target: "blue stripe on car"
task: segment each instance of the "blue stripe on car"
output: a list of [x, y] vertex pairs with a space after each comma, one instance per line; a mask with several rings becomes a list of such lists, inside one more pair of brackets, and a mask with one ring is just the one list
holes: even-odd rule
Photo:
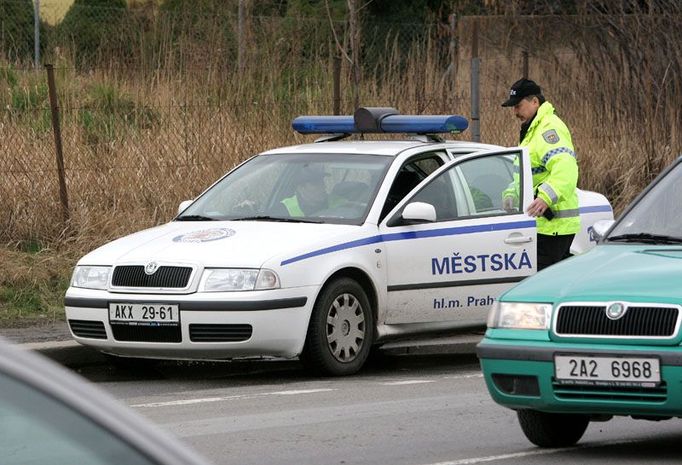
[[[531, 227], [535, 225], [535, 221], [522, 221], [510, 223], [505, 223], [447, 228], [379, 235], [347, 242], [320, 249], [287, 259], [281, 262], [281, 266], [287, 265], [292, 263], [310, 258], [335, 252], [377, 243], [403, 240], [407, 240], [431, 237], [437, 237], [503, 230], [525, 227]], [[591, 206], [579, 208], [581, 213], [612, 212], [611, 205], [601, 205], [599, 206]]]
[[449, 236], [484, 232], [488, 232], [528, 227], [532, 227], [536, 225], [535, 220], [506, 223], [479, 225], [445, 228], [420, 231], [412, 231], [399, 233], [378, 235], [339, 244], [310, 252], [280, 262], [282, 266], [292, 263], [310, 258], [335, 252], [377, 243], [435, 237]]

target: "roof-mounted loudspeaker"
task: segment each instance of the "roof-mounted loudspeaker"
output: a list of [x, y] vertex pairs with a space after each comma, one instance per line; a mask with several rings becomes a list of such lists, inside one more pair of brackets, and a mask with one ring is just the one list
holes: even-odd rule
[[354, 122], [357, 129], [363, 133], [379, 133], [384, 132], [381, 126], [381, 122], [385, 117], [399, 114], [397, 109], [390, 107], [359, 107], [354, 113]]

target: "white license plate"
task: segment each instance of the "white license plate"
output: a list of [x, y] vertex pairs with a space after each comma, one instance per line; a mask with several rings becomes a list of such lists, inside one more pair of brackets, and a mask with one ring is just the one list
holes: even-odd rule
[[557, 381], [567, 384], [610, 385], [653, 387], [660, 383], [660, 362], [658, 358], [633, 357], [583, 356], [573, 355], [555, 355], [555, 377]]
[[161, 324], [177, 324], [179, 321], [179, 308], [178, 304], [166, 304], [152, 303], [148, 304], [130, 303], [109, 303], [109, 319], [111, 323], [144, 324], [152, 325]]

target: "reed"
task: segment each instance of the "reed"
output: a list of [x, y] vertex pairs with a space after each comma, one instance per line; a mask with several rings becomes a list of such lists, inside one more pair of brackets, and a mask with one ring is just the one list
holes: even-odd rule
[[[271, 18], [251, 18], [249, 33], [250, 40], [244, 71], [237, 70], [226, 47], [225, 55], [200, 49], [199, 44], [226, 44], [227, 33], [211, 20], [199, 39], [181, 35], [170, 20], [156, 26], [154, 46], [141, 39], [133, 50], [133, 64], [114, 54], [84, 69], [69, 47], [53, 51], [57, 71], [71, 220], [67, 225], [61, 222], [53, 145], [44, 73], [5, 62], [0, 65], [0, 81], [7, 92], [0, 93], [1, 152], [7, 154], [0, 163], [0, 193], [8, 212], [0, 220], [0, 242], [11, 243], [36, 240], [46, 244], [87, 249], [127, 233], [171, 219], [180, 201], [194, 197], [231, 167], [263, 149], [307, 141], [290, 130], [290, 120], [298, 114], [329, 114], [332, 107], [332, 55], [336, 52], [326, 22], [304, 21], [293, 23]], [[479, 18], [481, 71], [481, 126], [483, 142], [505, 145], [517, 144], [518, 125], [509, 110], [499, 107], [510, 84], [520, 76], [521, 50], [530, 49], [530, 77], [538, 81], [572, 131], [581, 169], [580, 187], [605, 193], [618, 213], [681, 149], [680, 133], [682, 92], [677, 78], [682, 67], [682, 51], [667, 45], [680, 42], [679, 17], [610, 16], [599, 17]], [[421, 39], [405, 41], [405, 36], [387, 29], [372, 38], [374, 45], [366, 50], [360, 94], [363, 105], [393, 105], [405, 113], [469, 113], [469, 62], [473, 19], [461, 20], [456, 80], [446, 71], [451, 59], [441, 30], [434, 25], [420, 26]], [[352, 112], [349, 63], [343, 59], [343, 111]], [[512, 38], [544, 36], [538, 43]]]

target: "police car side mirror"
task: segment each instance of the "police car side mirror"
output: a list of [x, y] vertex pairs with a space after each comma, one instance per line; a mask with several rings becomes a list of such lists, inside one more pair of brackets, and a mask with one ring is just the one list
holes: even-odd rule
[[591, 234], [593, 239], [597, 242], [601, 241], [605, 236], [611, 227], [615, 222], [614, 220], [600, 220], [595, 222], [592, 228]]
[[436, 212], [434, 206], [430, 204], [422, 202], [413, 202], [406, 205], [401, 215], [403, 225], [404, 224], [415, 224], [431, 222], [435, 222], [437, 218]]
[[182, 213], [192, 202], [193, 204], [193, 200], [185, 200], [180, 203], [178, 209], [178, 215]]

